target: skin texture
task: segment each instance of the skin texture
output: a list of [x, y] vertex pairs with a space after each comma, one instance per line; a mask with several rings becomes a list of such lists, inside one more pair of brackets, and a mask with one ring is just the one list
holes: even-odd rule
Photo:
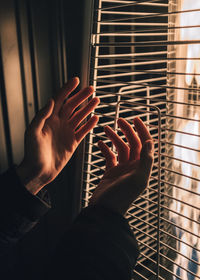
[[99, 99], [95, 97], [90, 100], [87, 105], [85, 105], [75, 112], [75, 109], [85, 101], [93, 94], [94, 90], [91, 86], [83, 89], [70, 98], [69, 95], [75, 90], [79, 83], [79, 78], [73, 78], [61, 88], [55, 97], [50, 99], [46, 106], [40, 110], [32, 121], [25, 133], [25, 146], [24, 159], [17, 169], [17, 173], [25, 187], [33, 194], [37, 194], [44, 186], [54, 180], [68, 162], [76, 149], [82, 140], [94, 127], [98, 121], [98, 117], [95, 115], [89, 119], [85, 124], [80, 125], [99, 103]]
[[113, 211], [124, 215], [128, 209], [130, 205], [145, 189], [147, 187], [153, 163], [153, 141], [151, 136], [143, 122], [139, 118], [135, 118], [133, 121], [136, 133], [130, 124], [124, 119], [120, 118], [118, 121], [118, 125], [125, 136], [128, 143], [124, 142], [118, 134], [117, 134], [107, 125], [104, 130], [107, 136], [115, 146], [118, 154], [118, 161], [116, 156], [106, 144], [102, 141], [98, 142], [99, 147], [106, 160], [106, 171], [90, 200], [90, 205], [100, 205], [110, 209]]
[[[99, 99], [95, 97], [90, 100], [87, 104], [75, 111], [75, 109], [85, 101], [92, 95], [94, 90], [91, 86], [80, 91], [71, 97], [69, 97], [79, 84], [79, 78], [73, 78], [68, 83], [63, 86], [55, 97], [49, 100], [46, 106], [38, 112], [25, 133], [25, 149], [24, 158], [21, 164], [16, 169], [17, 173], [25, 187], [34, 195], [38, 193], [44, 186], [54, 180], [68, 162], [76, 149], [84, 137], [94, 128], [98, 121], [98, 117], [94, 115], [85, 123], [81, 124], [99, 103]], [[105, 134], [109, 138], [116, 148], [118, 154], [118, 158], [102, 140], [98, 142], [99, 147], [106, 160], [106, 171], [90, 200], [90, 205], [100, 205], [109, 208], [114, 211], [124, 215], [133, 201], [142, 193], [147, 186], [151, 172], [153, 161], [153, 143], [152, 138], [145, 125], [139, 118], [135, 118], [133, 122], [135, 129], [124, 119], [120, 118], [118, 121], [118, 126], [126, 137], [127, 143], [107, 125], [105, 128]]]

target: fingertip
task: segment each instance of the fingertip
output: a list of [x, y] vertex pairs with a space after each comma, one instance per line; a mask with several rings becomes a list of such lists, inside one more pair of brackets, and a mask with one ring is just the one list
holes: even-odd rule
[[99, 103], [100, 102], [99, 98], [95, 97], [91, 99], [90, 99], [89, 103], [91, 106], [95, 106], [96, 107]]
[[105, 143], [101, 140], [98, 141], [98, 146], [104, 156], [106, 157], [108, 150], [109, 149]]
[[142, 122], [142, 120], [138, 117], [137, 116], [133, 118], [132, 122], [135, 124], [136, 122], [136, 124], [140, 122]]
[[93, 115], [92, 118], [95, 120], [96, 124], [99, 120], [99, 117], [97, 115]]
[[117, 121], [118, 125], [119, 125], [123, 122], [123, 118], [119, 118]]
[[79, 77], [75, 76], [77, 77], [73, 77], [72, 79], [73, 81], [78, 83], [79, 85], [80, 81]]
[[105, 132], [106, 130], [109, 131], [109, 129], [112, 129], [108, 126], [105, 126], [104, 129]]
[[109, 126], [106, 126], [104, 129], [105, 134], [109, 137], [114, 133], [113, 129]]
[[49, 117], [52, 113], [55, 105], [55, 102], [53, 98], [50, 98], [49, 101], [48, 109], [49, 113]]
[[105, 126], [104, 129], [105, 134], [107, 135], [108, 132], [109, 134], [109, 126]]
[[93, 115], [88, 121], [89, 127], [90, 125], [90, 129], [93, 129], [95, 127], [99, 120], [99, 117], [95, 115]]
[[95, 102], [99, 104], [100, 103], [100, 99], [98, 97], [94, 97], [93, 100], [95, 100]]
[[127, 125], [130, 126], [130, 124], [127, 120], [123, 118], [119, 118], [117, 122], [120, 127], [123, 128], [127, 127]]
[[134, 124], [136, 130], [141, 130], [142, 129], [143, 131], [144, 128], [147, 129], [147, 127], [144, 121], [139, 117], [135, 117], [133, 120], [133, 124]]
[[88, 88], [91, 92], [94, 92], [94, 88], [91, 84]]
[[87, 96], [89, 92], [90, 95], [93, 94], [94, 90], [95, 89], [91, 86], [87, 86], [89, 87], [85, 87], [84, 90], [84, 91]]
[[124, 118], [120, 117], [118, 119], [119, 122], [124, 121], [126, 121]]
[[[98, 105], [99, 103], [99, 99], [95, 98], [92, 98], [88, 103], [85, 108], [87, 109], [88, 113], [88, 115], [92, 113], [93, 112], [94, 114], [94, 111]], [[100, 119], [99, 118], [95, 113], [92, 117], [93, 119], [94, 115], [96, 119]]]
[[98, 146], [101, 152], [105, 158], [107, 158], [109, 151], [110, 153], [109, 149], [105, 143], [101, 140], [98, 141]]
[[76, 86], [77, 87], [80, 82], [79, 77], [74, 77], [70, 78], [67, 82], [65, 82], [62, 88], [64, 88], [64, 89], [70, 85]]
[[49, 100], [50, 106], [54, 106], [55, 102], [53, 98], [50, 98]]
[[95, 97], [96, 102], [97, 106], [100, 102], [100, 99], [97, 97]]
[[73, 87], [74, 89], [78, 86], [80, 82], [79, 77], [74, 77], [70, 79], [64, 84], [64, 87], [63, 85], [64, 90], [68, 90], [68, 87]]
[[61, 97], [62, 97], [66, 98], [72, 91], [76, 89], [79, 83], [80, 82], [78, 77], [72, 77], [74, 78], [70, 78], [67, 82], [66, 81], [60, 89], [56, 96], [54, 97], [56, 98], [55, 100], [57, 103], [57, 99]]
[[97, 144], [98, 144], [99, 148], [102, 147], [103, 143], [102, 139], [101, 141], [100, 139]]

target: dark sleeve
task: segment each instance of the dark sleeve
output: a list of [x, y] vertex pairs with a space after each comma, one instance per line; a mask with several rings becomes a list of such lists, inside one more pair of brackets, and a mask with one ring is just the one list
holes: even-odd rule
[[41, 192], [36, 196], [32, 195], [21, 183], [15, 171], [15, 166], [14, 166], [0, 176], [0, 257], [2, 258], [9, 248], [17, 242], [25, 233], [29, 231], [48, 210], [50, 208], [49, 199], [47, 192]]
[[122, 216], [107, 209], [100, 207], [86, 207], [79, 215], [71, 227], [66, 233], [60, 243], [53, 258], [51, 263], [48, 268], [49, 272], [47, 279], [71, 279], [76, 280], [80, 279], [89, 280], [109, 280], [113, 279], [118, 280], [130, 280], [133, 268], [134, 268], [139, 252], [137, 242], [130, 228], [126, 219]]

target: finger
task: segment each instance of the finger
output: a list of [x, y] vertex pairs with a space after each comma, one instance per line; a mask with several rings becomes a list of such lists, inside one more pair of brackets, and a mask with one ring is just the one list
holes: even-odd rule
[[118, 157], [119, 163], [123, 163], [127, 161], [128, 161], [129, 157], [129, 148], [127, 144], [122, 140], [120, 136], [113, 131], [109, 126], [106, 126], [104, 130], [107, 136], [112, 142], [115, 146], [117, 150], [118, 154]]
[[45, 107], [44, 107], [37, 113], [35, 117], [32, 121], [30, 125], [30, 127], [36, 130], [36, 132], [37, 132], [41, 131], [44, 126], [45, 122], [51, 115], [53, 111], [54, 105], [54, 100], [51, 98], [48, 102]]
[[98, 143], [99, 148], [101, 151], [106, 160], [106, 171], [112, 168], [117, 165], [117, 160], [115, 155], [111, 150], [104, 142], [100, 140]]
[[98, 116], [95, 115], [93, 116], [83, 125], [77, 130], [75, 136], [78, 143], [80, 143], [85, 136], [93, 129], [98, 122], [99, 119]]
[[67, 100], [66, 102], [61, 109], [60, 114], [61, 117], [70, 118], [71, 115], [78, 106], [85, 101], [88, 97], [92, 95], [94, 91], [94, 89], [91, 85], [90, 87], [85, 88]]
[[147, 128], [143, 122], [140, 118], [137, 117], [133, 119], [133, 122], [136, 130], [142, 143], [143, 146], [144, 144], [147, 140], [152, 140], [152, 138]]
[[151, 140], [147, 140], [144, 144], [141, 151], [141, 155], [139, 167], [136, 171], [134, 164], [135, 162], [132, 163], [133, 168], [130, 172], [126, 174], [122, 180], [123, 180], [123, 185], [126, 186], [126, 194], [129, 194], [124, 200], [123, 208], [122, 209], [124, 212], [125, 213], [129, 207], [130, 204], [137, 199], [140, 194], [142, 194], [145, 189], [148, 185], [149, 180], [153, 163], [153, 143]]
[[143, 180], [144, 184], [148, 185], [149, 178], [150, 176], [153, 163], [153, 155], [154, 151], [153, 142], [152, 140], [147, 140], [144, 144], [142, 149], [141, 151], [140, 160], [140, 164], [139, 168], [140, 172], [139, 171], [140, 175], [141, 181]]
[[76, 129], [81, 122], [92, 112], [99, 103], [100, 102], [99, 98], [96, 97], [91, 100], [90, 101], [86, 106], [82, 108], [72, 115], [72, 116], [69, 121], [69, 125], [73, 128]]
[[77, 77], [70, 79], [59, 91], [55, 97], [54, 96], [55, 104], [54, 113], [56, 113], [57, 114], [60, 110], [63, 104], [63, 103], [67, 96], [69, 96], [72, 91], [75, 90], [79, 83], [79, 78]]
[[129, 160], [136, 160], [140, 158], [140, 154], [141, 148], [142, 147], [141, 142], [139, 138], [132, 127], [125, 119], [121, 118], [119, 119], [118, 120], [118, 124], [120, 128], [125, 136], [129, 144], [130, 150]]

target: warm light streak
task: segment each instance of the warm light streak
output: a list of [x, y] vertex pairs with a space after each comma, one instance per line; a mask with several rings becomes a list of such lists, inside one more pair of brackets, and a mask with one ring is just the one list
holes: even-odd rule
[[[190, 60], [191, 57], [192, 58], [200, 58], [200, 44], [189, 44], [187, 47], [187, 57], [189, 60], [187, 60], [186, 67], [186, 73], [195, 74], [196, 74], [200, 73], [200, 60]], [[200, 26], [200, 11], [192, 12], [186, 12], [181, 14], [180, 17], [180, 26]], [[200, 40], [200, 27], [191, 28], [193, 27], [189, 28], [182, 28], [180, 32], [180, 39], [183, 40]], [[182, 1], [182, 10], [184, 11], [191, 10], [200, 9], [200, 1], [198, 0], [186, 0]], [[188, 86], [191, 85], [194, 76], [192, 75], [187, 75], [186, 78], [186, 82]], [[200, 75], [196, 75], [195, 78], [198, 85], [199, 87], [200, 85]]]
[[[198, 165], [200, 164], [199, 152], [200, 146], [200, 128], [198, 120], [200, 120], [200, 115], [195, 106], [191, 106], [190, 110], [180, 110], [179, 105], [177, 105], [177, 112], [182, 112], [182, 117], [196, 120], [198, 121], [187, 121], [184, 119], [180, 122], [175, 124], [175, 128], [182, 133], [176, 133], [174, 139], [174, 144], [179, 145], [174, 147], [174, 156], [177, 160], [173, 160], [173, 168], [181, 174], [176, 176], [174, 184], [184, 189], [173, 188], [172, 196], [178, 200], [174, 199], [170, 206], [170, 219], [178, 226], [176, 229], [176, 235], [181, 241], [177, 243], [177, 249], [180, 254], [177, 254], [174, 267], [174, 273], [184, 280], [199, 279], [200, 275], [200, 254], [197, 250], [200, 250], [200, 241], [198, 236], [200, 236], [200, 226], [198, 223], [200, 220], [200, 209], [194, 207], [192, 206], [200, 207], [200, 184], [198, 181], [200, 178], [200, 169]], [[184, 82], [188, 87], [188, 91], [184, 92], [186, 100], [189, 103], [187, 99], [189, 95], [189, 88], [198, 87], [200, 87], [200, 64], [200, 44], [188, 44], [186, 45], [176, 46], [183, 51], [184, 49], [187, 58], [186, 63], [181, 65], [186, 68], [182, 71], [191, 74], [186, 76]], [[194, 12], [187, 12], [180, 14], [179, 21], [181, 27], [200, 25], [200, 11]], [[200, 27], [194, 28], [183, 28], [179, 31], [179, 40], [200, 40]], [[189, 10], [200, 9], [200, 0], [181, 0], [181, 9], [185, 11]], [[198, 266], [192, 266], [191, 258], [196, 260], [199, 264]], [[193, 272], [197, 277], [193, 276], [185, 270], [179, 267], [182, 267]], [[192, 180], [188, 177], [196, 178], [198, 180]], [[177, 79], [184, 79], [184, 78], [179, 76]], [[193, 60], [190, 58], [196, 58], [199, 60]], [[181, 230], [179, 227], [187, 230], [188, 231]], [[187, 147], [186, 148], [182, 148], [178, 146]], [[173, 213], [175, 212], [181, 214], [181, 215]], [[193, 90], [191, 94], [195, 94]], [[197, 194], [191, 193], [196, 192]]]
[[[173, 197], [177, 199], [172, 202], [170, 209], [178, 213], [181, 213], [181, 215], [170, 212], [170, 219], [181, 228], [188, 230], [191, 234], [176, 227], [176, 235], [180, 238], [181, 242], [179, 242], [177, 250], [181, 253], [177, 255], [175, 262], [174, 273], [177, 274], [180, 266], [189, 270], [189, 262], [193, 257], [194, 252], [192, 246], [195, 248], [200, 249], [200, 241], [198, 237], [200, 234], [200, 227], [198, 223], [200, 215], [200, 209], [194, 208], [192, 206], [200, 206], [200, 196], [187, 191], [193, 191], [200, 194], [200, 184], [198, 181], [192, 180], [189, 177], [200, 179], [200, 169], [197, 165], [199, 164], [199, 153], [189, 149], [199, 149], [200, 145], [200, 139], [198, 136], [194, 136], [182, 133], [189, 133], [189, 134], [200, 135], [199, 122], [189, 121], [187, 122], [183, 121], [179, 127], [179, 130], [183, 132], [181, 133], [176, 133], [174, 141], [175, 144], [187, 147], [188, 149], [174, 146], [174, 157], [180, 160], [174, 160], [174, 168], [184, 176], [177, 176], [175, 179], [175, 184], [185, 189], [185, 191], [177, 188], [173, 188]], [[183, 280], [196, 278], [190, 278], [186, 270], [180, 270], [179, 274]], [[199, 114], [195, 113], [195, 119], [199, 119]], [[197, 271], [195, 275], [200, 276], [200, 271]], [[200, 260], [200, 255], [197, 251], [198, 260]], [[191, 164], [184, 162], [186, 161], [190, 162]], [[188, 247], [186, 244], [192, 245]], [[193, 222], [189, 219], [195, 220]], [[179, 202], [183, 200], [183, 203]]]
[[[199, 117], [198, 113], [196, 113], [194, 117], [197, 121], [198, 122], [192, 121], [188, 121], [182, 120], [181, 124], [178, 130], [184, 133], [176, 133], [174, 141], [175, 144], [182, 146], [182, 147], [179, 147], [175, 146], [174, 149], [174, 158], [180, 159], [182, 161], [175, 161], [174, 163], [177, 167], [182, 169], [182, 173], [188, 176], [192, 176], [192, 170], [194, 169], [195, 171], [199, 170], [196, 166], [186, 163], [183, 161], [188, 161], [192, 163], [197, 165], [199, 161], [198, 156], [198, 152], [194, 151], [193, 149], [199, 150], [198, 149], [200, 146], [200, 138], [197, 136], [200, 135], [199, 122], [198, 123]], [[188, 148], [181, 148], [185, 146]], [[192, 134], [194, 135], [189, 135]]]

